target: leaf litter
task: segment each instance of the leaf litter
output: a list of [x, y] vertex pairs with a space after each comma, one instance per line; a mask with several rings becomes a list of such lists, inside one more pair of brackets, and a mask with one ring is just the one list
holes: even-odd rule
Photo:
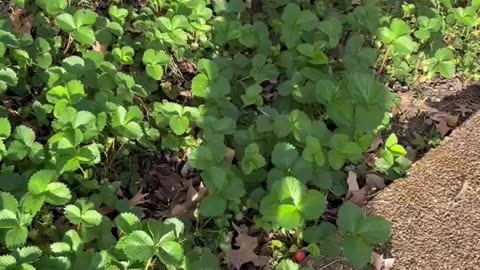
[[235, 240], [234, 246], [239, 249], [232, 249], [228, 252], [228, 256], [230, 259], [230, 263], [236, 268], [234, 269], [240, 270], [242, 266], [247, 263], [253, 263], [257, 267], [264, 267], [264, 269], [269, 269], [270, 256], [264, 256], [258, 255], [254, 252], [258, 247], [258, 237], [250, 236], [248, 233], [249, 230], [247, 226], [243, 224], [239, 226], [233, 223], [232, 224], [233, 227], [238, 234]]
[[10, 15], [10, 20], [12, 24], [13, 28], [14, 31], [19, 34], [22, 35], [31, 33], [33, 19], [33, 15], [28, 13], [24, 10], [20, 8], [15, 8], [17, 9], [13, 9]]

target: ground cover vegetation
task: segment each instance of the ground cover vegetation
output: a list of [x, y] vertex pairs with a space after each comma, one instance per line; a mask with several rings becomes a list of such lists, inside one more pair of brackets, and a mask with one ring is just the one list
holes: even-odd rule
[[[5, 10], [0, 21], [0, 160], [0, 240], [1, 244], [0, 269], [239, 269], [247, 264], [266, 269], [291, 270], [300, 269], [304, 255], [337, 257], [342, 253], [353, 266], [361, 268], [368, 264], [374, 247], [386, 243], [391, 233], [391, 225], [380, 217], [366, 216], [355, 202], [348, 199], [352, 191], [351, 175], [355, 174], [361, 183], [369, 172], [392, 180], [401, 177], [411, 164], [395, 135], [388, 132], [392, 108], [397, 101], [394, 94], [384, 85], [394, 81], [410, 86], [427, 82], [438, 76], [450, 78], [459, 74], [467, 79], [478, 80], [477, 46], [480, 2], [437, 0], [406, 3], [399, 1], [329, 1], [155, 0], [139, 3], [116, 1], [102, 5], [93, 1], [41, 0], [15, 0]], [[189, 189], [181, 204], [172, 199], [162, 212], [152, 206], [149, 196], [155, 192], [145, 181], [149, 171], [153, 171], [160, 162], [174, 172], [159, 185], [170, 185], [170, 193], [179, 185]], [[249, 227], [264, 232], [263, 245]], [[372, 147], [383, 135], [386, 140], [382, 147]], [[161, 200], [173, 194], [162, 194]]]

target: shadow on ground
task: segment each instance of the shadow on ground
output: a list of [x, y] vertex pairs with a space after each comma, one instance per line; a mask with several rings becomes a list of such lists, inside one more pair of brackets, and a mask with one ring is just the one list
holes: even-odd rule
[[415, 97], [412, 91], [397, 93], [401, 99], [401, 104], [392, 121], [392, 132], [396, 133], [399, 138], [401, 144], [410, 150], [411, 154], [410, 158], [415, 161], [422, 157], [429, 150], [439, 145], [443, 138], [438, 129], [439, 121], [437, 121], [439, 115], [449, 115], [454, 119], [458, 118], [455, 126], [449, 126], [449, 130], [444, 136], [448, 136], [455, 127], [459, 126], [480, 109], [480, 84], [472, 84], [464, 87], [458, 78], [425, 87], [420, 93], [421, 97]]

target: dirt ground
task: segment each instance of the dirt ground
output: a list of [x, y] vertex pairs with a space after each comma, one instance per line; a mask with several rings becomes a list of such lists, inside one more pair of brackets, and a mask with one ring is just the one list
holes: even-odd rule
[[480, 85], [476, 84], [464, 85], [458, 77], [451, 80], [439, 80], [429, 85], [423, 86], [420, 90], [400, 91], [395, 92], [399, 98], [400, 105], [394, 110], [394, 117], [392, 123], [392, 132], [396, 133], [399, 138], [400, 143], [410, 150], [410, 158], [417, 160], [432, 148], [438, 145], [443, 137], [448, 135], [458, 126], [468, 119], [473, 114], [480, 109]]

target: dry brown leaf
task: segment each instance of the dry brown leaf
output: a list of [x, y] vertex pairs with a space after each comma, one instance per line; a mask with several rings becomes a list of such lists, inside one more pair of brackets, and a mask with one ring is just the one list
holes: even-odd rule
[[142, 188], [139, 189], [139, 190], [129, 201], [130, 206], [133, 207], [145, 203], [145, 197], [149, 194], [147, 193], [142, 193]]
[[417, 80], [419, 83], [423, 83], [427, 81], [427, 77], [422, 75], [420, 75], [417, 79]]
[[459, 115], [446, 115], [445, 118], [448, 125], [448, 126], [453, 127], [457, 127], [458, 125]]
[[230, 165], [232, 165], [233, 160], [235, 155], [235, 150], [231, 148], [227, 147], [225, 158], [226, 162]]
[[231, 249], [229, 252], [230, 261], [235, 268], [239, 270], [244, 263], [252, 262], [255, 266], [260, 267], [265, 265], [269, 263], [270, 259], [268, 256], [260, 256], [254, 253], [254, 251], [258, 246], [258, 241], [257, 237], [253, 237], [248, 235], [248, 228], [246, 225], [242, 225], [238, 226], [234, 224], [232, 224], [238, 235], [236, 238], [234, 245], [240, 249], [235, 250]]
[[93, 45], [92, 43], [92, 50], [98, 52], [102, 53], [104, 55], [108, 52], [106, 46], [101, 45], [97, 40]]
[[452, 115], [448, 113], [444, 112], [439, 112], [431, 115], [430, 118], [438, 122], [442, 121], [446, 121], [447, 125], [451, 127], [455, 127], [458, 125], [459, 115]]
[[382, 189], [386, 187], [384, 178], [376, 174], [371, 173], [367, 173], [365, 178], [366, 180], [366, 184], [371, 187], [373, 187], [378, 189]]
[[384, 262], [384, 258], [383, 255], [381, 255], [375, 252], [372, 252], [370, 263], [371, 263], [375, 270], [381, 270], [383, 266]]
[[376, 158], [376, 154], [374, 153], [365, 153], [364, 156], [365, 161], [368, 166], [372, 168], [376, 167], [375, 162]]
[[191, 90], [183, 90], [185, 91], [181, 91], [180, 90], [179, 95], [184, 97], [187, 98], [192, 98], [193, 96], [193, 95]]
[[473, 113], [471, 112], [475, 111], [470, 108], [468, 108], [466, 104], [456, 104], [459, 106], [453, 110], [460, 112], [463, 117], [464, 117], [468, 114], [466, 113]]
[[394, 258], [384, 259], [384, 255], [377, 254], [376, 252], [372, 252], [371, 259], [370, 263], [371, 263], [375, 270], [388, 270], [392, 268], [395, 260]]
[[368, 152], [373, 152], [377, 150], [384, 142], [382, 137], [381, 135], [377, 135], [374, 139], [372, 144], [368, 150]]
[[347, 183], [348, 185], [347, 198], [349, 198], [351, 194], [355, 191], [357, 191], [360, 189], [357, 181], [357, 177], [356, 173], [352, 171], [348, 171]]
[[198, 204], [202, 199], [208, 195], [208, 191], [206, 187], [202, 186], [197, 190], [192, 186], [191, 181], [187, 181], [188, 188], [185, 201], [183, 203], [175, 205], [171, 208], [170, 215], [175, 217], [179, 217], [188, 216], [192, 214]]
[[388, 258], [390, 259], [385, 259], [384, 262], [384, 270], [389, 270], [393, 268], [393, 263], [394, 265], [395, 259], [393, 258]]
[[23, 9], [14, 9], [10, 15], [10, 18], [14, 31], [19, 34], [30, 34], [31, 32], [32, 27], [33, 15], [32, 14], [28, 15], [26, 13]]
[[351, 196], [349, 199], [349, 201], [356, 205], [360, 207], [362, 207], [365, 205], [366, 199], [366, 192], [365, 188], [362, 188], [362, 189], [354, 191], [353, 191]]
[[439, 120], [437, 124], [436, 122], [435, 125], [437, 130], [441, 135], [443, 137], [450, 131], [450, 127], [449, 127], [445, 118], [443, 118]]

